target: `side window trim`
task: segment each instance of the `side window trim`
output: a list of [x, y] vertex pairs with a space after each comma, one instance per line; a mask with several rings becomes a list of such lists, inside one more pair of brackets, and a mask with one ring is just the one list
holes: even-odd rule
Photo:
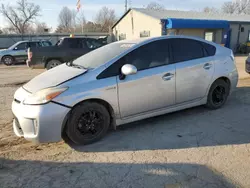
[[[167, 45], [168, 49], [167, 51], [169, 56], [169, 60], [170, 62], [168, 65], [165, 61], [165, 64], [160, 65], [152, 67], [149, 67], [144, 69], [138, 70], [138, 72], [150, 69], [161, 67], [173, 64], [174, 63], [173, 60], [173, 54], [170, 52], [172, 51], [171, 46], [171, 42], [170, 44], [169, 39], [164, 39], [167, 40]], [[141, 47], [143, 46], [139, 46], [139, 47], [129, 52], [123, 56], [118, 60], [104, 70], [95, 78], [99, 79], [103, 79], [107, 78], [114, 77], [114, 75], [110, 76], [103, 76], [102, 74], [108, 69], [112, 66], [120, 61], [124, 60], [124, 58], [125, 58], [130, 54]], [[127, 63], [125, 62], [123, 63], [122, 64], [120, 68], [121, 70], [121, 67], [125, 64]], [[117, 75], [115, 76], [119, 76], [120, 73]], [[158, 40], [154, 41], [152, 42], [158, 42], [156, 41]], [[162, 39], [161, 41], [163, 41]], [[148, 44], [150, 44], [149, 42]], [[120, 70], [118, 71], [120, 72]]]

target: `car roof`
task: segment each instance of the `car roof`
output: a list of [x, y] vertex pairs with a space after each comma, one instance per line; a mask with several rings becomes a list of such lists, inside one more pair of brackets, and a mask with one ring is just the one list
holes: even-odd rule
[[19, 44], [27, 42], [42, 42], [47, 41], [51, 42], [48, 40], [36, 40], [30, 41], [26, 40], [24, 41], [20, 41], [15, 44]]
[[175, 38], [176, 39], [190, 39], [199, 41], [207, 43], [212, 45], [216, 45], [215, 43], [211, 42], [208, 41], [198, 37], [187, 36], [181, 35], [172, 35], [170, 36], [151, 37], [148, 37], [136, 39], [130, 40], [123, 40], [116, 42], [119, 43], [123, 43], [136, 44], [140, 45], [138, 44], [146, 43], [159, 40]]
[[98, 40], [95, 38], [89, 37], [85, 37], [81, 36], [83, 37], [79, 36], [81, 37], [76, 36], [74, 37], [63, 37], [60, 39], [94, 39]]

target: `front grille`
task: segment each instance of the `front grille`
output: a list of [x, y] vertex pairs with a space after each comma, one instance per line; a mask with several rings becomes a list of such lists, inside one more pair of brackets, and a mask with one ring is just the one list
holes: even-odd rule
[[20, 104], [22, 102], [18, 100], [19, 99], [14, 99], [15, 102]]

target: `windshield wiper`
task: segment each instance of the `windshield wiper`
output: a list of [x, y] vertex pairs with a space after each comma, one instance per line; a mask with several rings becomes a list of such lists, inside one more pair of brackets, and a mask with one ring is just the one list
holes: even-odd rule
[[73, 59], [72, 61], [66, 62], [66, 65], [70, 67], [72, 67], [73, 63]]
[[68, 62], [66, 64], [67, 66], [76, 68], [80, 69], [84, 69], [88, 70], [88, 69], [81, 65], [75, 64], [74, 65], [73, 61]]

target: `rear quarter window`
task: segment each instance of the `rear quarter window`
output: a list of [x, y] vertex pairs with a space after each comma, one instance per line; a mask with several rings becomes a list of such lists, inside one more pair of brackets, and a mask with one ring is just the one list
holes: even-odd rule
[[203, 47], [205, 51], [205, 56], [214, 56], [216, 52], [216, 47], [215, 47], [212, 45], [206, 43], [202, 43]]

